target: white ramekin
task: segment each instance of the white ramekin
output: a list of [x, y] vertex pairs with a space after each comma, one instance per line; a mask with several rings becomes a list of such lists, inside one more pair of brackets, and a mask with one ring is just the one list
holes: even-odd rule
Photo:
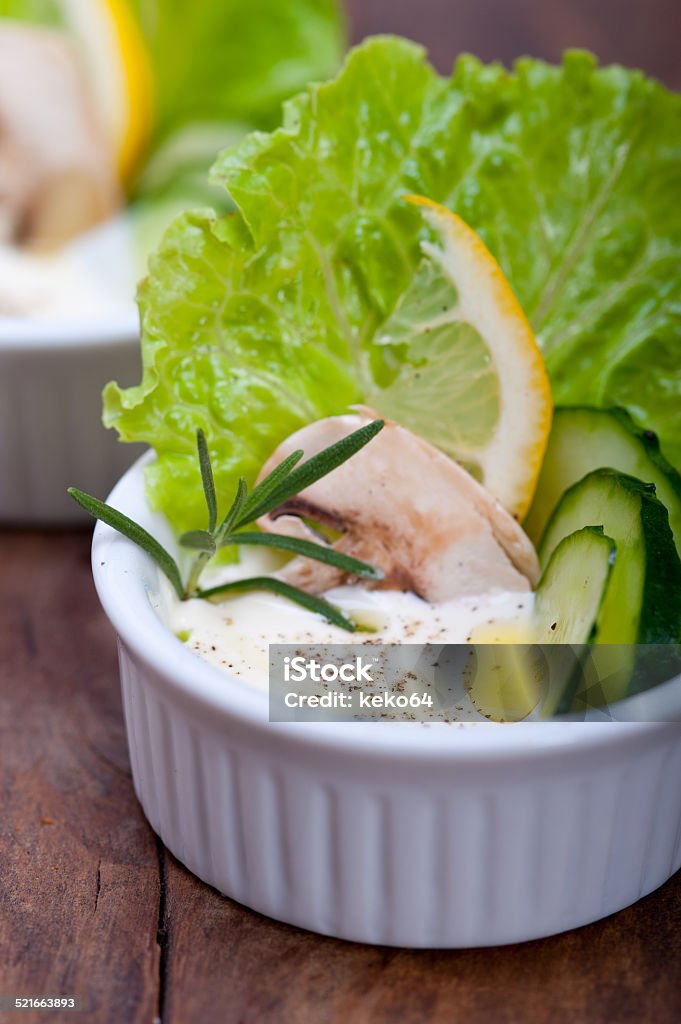
[[85, 516], [65, 492], [71, 484], [102, 498], [141, 450], [139, 445], [121, 445], [112, 431], [106, 431], [101, 422], [101, 390], [111, 378], [128, 385], [140, 380], [139, 331], [136, 309], [132, 305], [130, 311], [111, 316], [76, 320], [30, 320], [0, 317], [0, 523], [60, 525], [84, 520]]
[[[93, 570], [101, 602], [119, 636], [122, 688], [134, 783], [148, 820], [171, 851], [193, 872], [225, 894], [269, 916], [328, 935], [364, 942], [417, 947], [468, 947], [516, 942], [553, 934], [599, 919], [628, 905], [663, 883], [681, 864], [681, 725], [677, 723], [523, 723], [511, 726], [392, 723], [268, 723], [268, 697], [200, 660], [167, 630], [154, 611], [158, 593], [158, 571], [141, 550], [99, 523], [93, 542]], [[150, 513], [143, 496], [142, 459], [125, 475], [111, 495], [111, 503], [132, 515], [168, 545], [174, 546], [165, 522]]]

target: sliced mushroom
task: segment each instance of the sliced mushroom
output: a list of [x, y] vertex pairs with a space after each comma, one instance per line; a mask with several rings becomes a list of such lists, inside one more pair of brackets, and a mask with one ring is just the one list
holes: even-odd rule
[[114, 157], [97, 119], [90, 88], [75, 48], [59, 32], [5, 21], [0, 27], [0, 242], [52, 249], [110, 215], [120, 204]]
[[[390, 420], [383, 429], [363, 450], [325, 477], [257, 521], [262, 530], [323, 542], [322, 536], [307, 522], [319, 523], [341, 534], [332, 544], [334, 548], [378, 566], [384, 573], [383, 580], [370, 586], [412, 591], [428, 601], [437, 602], [494, 591], [526, 591], [538, 580], [539, 570], [535, 549], [518, 524], [469, 473], [424, 440]], [[323, 419], [296, 432], [278, 447], [261, 471], [261, 479], [295, 449], [303, 449], [308, 458], [375, 418], [371, 411], [362, 409], [358, 413]], [[345, 580], [340, 570], [297, 556], [279, 572], [280, 577], [312, 593], [320, 593]]]

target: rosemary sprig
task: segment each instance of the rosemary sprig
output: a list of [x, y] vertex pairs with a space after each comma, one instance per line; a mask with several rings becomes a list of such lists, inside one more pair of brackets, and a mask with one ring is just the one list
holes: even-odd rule
[[72, 498], [91, 515], [112, 527], [146, 551], [168, 578], [181, 601], [194, 597], [207, 598], [254, 589], [271, 591], [323, 616], [330, 622], [353, 633], [358, 627], [329, 603], [283, 581], [267, 576], [250, 577], [207, 589], [200, 589], [199, 582], [202, 571], [220, 548], [229, 545], [255, 545], [266, 546], [314, 559], [360, 577], [375, 580], [382, 578], [380, 570], [360, 560], [353, 558], [324, 545], [280, 534], [245, 532], [244, 528], [335, 469], [363, 448], [383, 427], [383, 421], [377, 420], [364, 426], [299, 465], [304, 453], [300, 450], [294, 452], [283, 461], [249, 493], [244, 479], [240, 478], [234, 498], [222, 522], [218, 523], [218, 503], [206, 437], [200, 428], [197, 432], [197, 449], [203, 489], [208, 515], [207, 529], [195, 529], [182, 534], [179, 541], [182, 546], [197, 553], [190, 567], [186, 585], [176, 562], [166, 549], [142, 527], [116, 509], [74, 487], [67, 489]]
[[305, 556], [338, 568], [345, 572], [367, 579], [378, 580], [382, 578], [381, 571], [364, 562], [329, 547], [286, 535], [251, 532], [240, 532], [227, 535], [222, 542], [222, 546], [235, 545], [254, 545], [265, 546]]
[[259, 576], [234, 581], [204, 590], [199, 590], [196, 596], [208, 599], [213, 597], [255, 589], [267, 590], [289, 599], [310, 610], [318, 613], [332, 623], [351, 632], [357, 631], [357, 625], [351, 620], [346, 617], [335, 607], [323, 599], [310, 594], [285, 582], [269, 576]]
[[96, 518], [101, 520], [125, 536], [147, 552], [162, 570], [173, 586], [180, 599], [185, 599], [186, 593], [178, 566], [173, 558], [151, 534], [121, 512], [72, 486], [67, 491], [79, 505]]
[[203, 489], [208, 511], [208, 533], [212, 534], [215, 530], [217, 522], [217, 500], [211, 463], [204, 431], [200, 429], [197, 432], [197, 446]]
[[[238, 529], [265, 514], [328, 474], [363, 448], [384, 427], [384, 420], [375, 420], [350, 434], [320, 452], [286, 474], [283, 480], [272, 490], [266, 490], [265, 496], [259, 503], [255, 501], [234, 524], [234, 529]], [[269, 479], [271, 474], [261, 482], [261, 488]], [[258, 492], [255, 488], [252, 497]]]

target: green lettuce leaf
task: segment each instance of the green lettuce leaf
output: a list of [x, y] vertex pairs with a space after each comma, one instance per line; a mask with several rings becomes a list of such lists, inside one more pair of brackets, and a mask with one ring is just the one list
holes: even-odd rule
[[156, 86], [159, 137], [164, 138], [182, 124], [211, 121], [242, 121], [258, 127], [272, 127], [278, 123], [280, 103], [313, 80], [334, 74], [343, 56], [344, 34], [338, 0], [260, 0], [256, 3], [237, 0], [130, 0], [138, 15], [151, 55]]
[[189, 206], [206, 202], [223, 211], [230, 207], [225, 192], [209, 186], [208, 171], [219, 150], [243, 137], [252, 128], [273, 128], [280, 123], [281, 103], [312, 81], [324, 79], [338, 70], [345, 47], [344, 25], [339, 0], [261, 0], [256, 4], [241, 0], [128, 0], [137, 14], [148, 46], [154, 74], [156, 123], [150, 156], [136, 182], [134, 196], [137, 200], [154, 201], [166, 218]]
[[345, 48], [345, 30], [339, 0], [239, 0], [128, 0], [137, 15], [149, 50], [154, 76], [156, 125], [147, 161], [139, 170], [132, 193], [142, 246], [158, 238], [173, 216], [190, 206], [208, 205], [223, 213], [232, 207], [224, 190], [210, 185], [207, 174], [219, 150], [240, 140], [252, 128], [273, 128], [280, 123], [281, 103], [314, 80], [323, 80], [338, 70]]
[[[182, 215], [172, 226], [153, 260], [141, 293], [144, 375], [140, 386], [123, 391], [110, 384], [105, 393], [105, 423], [118, 429], [123, 439], [149, 441], [160, 456], [148, 475], [151, 500], [182, 530], [196, 525], [201, 491], [193, 456], [193, 436], [200, 425], [209, 439], [219, 493], [229, 493], [239, 473], [251, 479], [274, 446], [295, 427], [368, 398], [380, 410], [382, 389], [398, 386], [407, 351], [374, 343], [420, 265], [419, 242], [425, 233], [418, 213], [401, 200], [405, 191], [424, 194], [456, 211], [476, 229], [499, 260], [537, 331], [558, 402], [625, 405], [640, 422], [659, 431], [666, 453], [681, 463], [681, 202], [681, 99], [639, 73], [616, 66], [600, 69], [588, 53], [568, 52], [560, 68], [525, 58], [510, 72], [467, 56], [458, 59], [451, 79], [439, 77], [416, 45], [394, 38], [376, 38], [353, 50], [336, 81], [311, 87], [286, 106], [283, 127], [271, 133], [256, 132], [218, 159], [212, 176], [228, 190], [238, 212], [221, 218], [208, 211]], [[434, 429], [441, 409], [431, 408]]]
[[9, 18], [51, 27], [62, 28], [64, 23], [62, 12], [59, 6], [58, 0], [0, 0], [0, 18]]

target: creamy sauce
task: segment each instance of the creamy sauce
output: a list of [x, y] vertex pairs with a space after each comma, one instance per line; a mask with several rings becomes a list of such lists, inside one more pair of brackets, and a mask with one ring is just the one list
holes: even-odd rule
[[0, 244], [0, 317], [18, 317], [38, 320], [75, 318], [126, 312], [134, 308], [135, 283], [139, 268], [135, 264], [132, 230], [124, 217], [118, 217], [83, 235], [54, 254], [33, 253], [13, 246]]
[[[269, 643], [314, 644], [451, 643], [512, 641], [528, 629], [532, 605], [532, 593], [499, 592], [431, 605], [410, 593], [386, 590], [368, 590], [360, 585], [340, 586], [322, 595], [349, 617], [376, 631], [351, 634], [326, 622], [322, 617], [276, 595], [258, 591], [214, 603], [203, 600], [178, 601], [169, 585], [163, 588], [161, 614], [169, 628], [185, 642], [189, 649], [208, 662], [262, 691], [268, 691]], [[202, 578], [202, 586], [212, 586], [230, 580], [271, 571], [276, 564], [261, 552], [247, 551], [239, 565], [208, 572]]]

